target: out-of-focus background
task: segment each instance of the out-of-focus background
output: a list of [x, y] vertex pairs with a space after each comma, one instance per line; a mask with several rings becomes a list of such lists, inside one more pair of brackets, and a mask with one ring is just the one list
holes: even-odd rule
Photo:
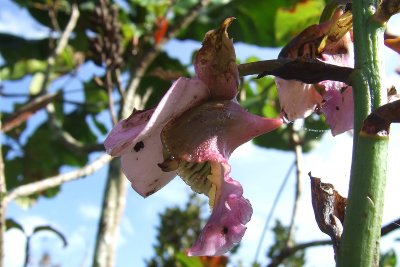
[[[238, 63], [277, 58], [281, 47], [307, 26], [317, 22], [325, 4], [324, 0], [219, 1], [170, 0], [94, 1], [20, 1], [0, 0], [0, 109], [3, 125], [16, 111], [42, 96], [58, 93], [47, 106], [42, 103], [37, 109], [28, 107], [31, 117], [1, 134], [7, 190], [84, 167], [103, 154], [101, 143], [112, 128], [112, 107], [116, 117], [120, 116], [122, 94], [135, 85], [134, 98], [137, 109], [154, 105], [166, 91], [174, 78], [193, 75], [192, 59], [194, 52], [201, 47], [201, 40], [207, 31], [216, 27], [227, 17], [233, 16], [238, 19], [229, 28], [230, 37], [234, 40]], [[109, 241], [115, 244], [116, 266], [171, 266], [161, 260], [172, 258], [182, 266], [223, 266], [224, 260], [215, 265], [205, 260], [191, 262], [176, 248], [181, 241], [188, 247], [193, 240], [192, 225], [196, 232], [210, 214], [204, 195], [193, 197], [190, 188], [178, 177], [157, 193], [144, 199], [126, 185], [125, 178], [113, 181], [120, 184], [113, 197], [104, 189], [113, 187], [107, 163], [97, 171], [80, 179], [14, 199], [7, 207], [6, 217], [16, 223], [5, 234], [4, 266], [91, 266], [102, 220], [113, 217], [120, 218], [115, 238]], [[352, 145], [351, 132], [333, 137], [320, 116], [313, 116], [305, 121], [292, 123], [277, 133], [271, 133], [239, 147], [231, 156], [232, 176], [242, 184], [245, 197], [251, 201], [254, 212], [244, 237], [236, 251], [228, 254], [229, 266], [250, 266], [255, 263], [266, 267], [285, 244], [294, 206], [296, 189], [300, 193], [294, 227], [290, 240], [292, 246], [306, 242], [329, 239], [317, 227], [312, 210], [309, 173], [333, 184], [342, 195], [347, 195]], [[241, 102], [249, 111], [269, 117], [278, 116], [277, 94], [272, 76], [258, 80], [247, 76], [242, 82], [240, 97]], [[389, 166], [384, 218], [385, 225], [400, 217], [398, 205], [400, 201], [399, 188], [400, 128], [395, 126], [392, 130], [389, 153]], [[333, 249], [328, 245], [311, 247], [284, 260], [281, 266], [334, 266]], [[400, 79], [395, 70], [399, 65], [400, 55], [388, 48], [383, 52], [388, 85], [399, 85]], [[400, 251], [397, 230], [382, 238], [382, 254], [393, 262]], [[296, 155], [290, 143], [289, 132], [294, 130], [303, 138], [302, 153]], [[389, 27], [392, 33], [400, 35], [400, 19], [397, 15], [390, 20]], [[102, 214], [104, 197], [119, 213]], [[56, 51], [60, 40], [68, 30], [70, 35], [62, 51]], [[296, 157], [300, 163], [300, 184], [296, 184], [296, 168], [292, 167]], [[276, 205], [274, 201], [285, 179], [286, 184]], [[68, 29], [74, 14], [78, 16], [72, 29]], [[79, 14], [73, 12], [76, 6], [79, 10]], [[67, 140], [64, 133], [73, 138]]]

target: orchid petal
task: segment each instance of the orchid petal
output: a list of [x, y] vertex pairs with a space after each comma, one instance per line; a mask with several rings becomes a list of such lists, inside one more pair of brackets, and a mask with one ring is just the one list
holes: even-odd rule
[[[330, 126], [333, 137], [334, 136], [349, 130], [353, 128], [354, 113], [353, 100], [353, 96], [352, 87], [348, 86], [344, 83], [331, 81], [327, 81], [320, 83], [326, 86], [327, 91], [324, 95], [325, 102], [322, 106], [322, 111], [325, 115], [326, 119], [326, 123]], [[337, 88], [342, 88], [342, 90], [335, 89]]]
[[276, 77], [275, 80], [278, 92], [280, 105], [281, 105], [281, 110], [284, 115], [288, 120], [292, 121], [299, 118], [304, 118], [308, 116], [315, 111], [316, 107], [320, 105], [322, 101], [322, 97], [315, 89], [313, 85], [294, 80], [286, 80]]
[[233, 101], [210, 101], [190, 110], [180, 117], [170, 121], [164, 128], [161, 134], [161, 139], [166, 150], [174, 159], [181, 159], [190, 162], [216, 161], [221, 162], [228, 158], [233, 151], [240, 145], [257, 136], [271, 131], [281, 126], [283, 122], [281, 118], [271, 119], [258, 116], [249, 113], [245, 110], [237, 103]]
[[134, 144], [138, 143], [142, 139], [143, 139], [156, 128], [162, 128], [168, 120], [169, 120], [180, 115], [187, 110], [199, 104], [209, 97], [209, 91], [203, 82], [197, 79], [191, 79], [182, 77], [175, 82], [164, 96], [156, 108], [139, 112], [135, 111], [131, 116], [126, 119], [121, 121], [115, 126], [106, 139], [104, 143], [107, 153], [113, 156], [118, 156], [130, 150]]
[[227, 29], [234, 19], [235, 18], [228, 18], [222, 24], [219, 29], [210, 31], [206, 34], [202, 44], [202, 48], [197, 53], [194, 65], [197, 77], [203, 81], [210, 89], [212, 99], [229, 100], [236, 96], [239, 83], [239, 74], [236, 62], [236, 56], [232, 40], [230, 40], [227, 33]]
[[229, 177], [229, 167], [227, 168], [223, 167], [224, 164], [214, 163], [213, 166], [214, 173], [213, 175], [222, 179], [222, 183], [219, 187], [217, 200], [211, 216], [194, 244], [188, 252], [188, 256], [205, 255], [212, 256], [217, 255], [221, 255], [228, 251], [236, 244], [240, 242], [246, 230], [245, 224], [250, 220], [253, 211], [250, 202], [242, 196], [243, 192], [242, 186], [236, 181]]
[[158, 163], [163, 162], [162, 146], [160, 138], [160, 128], [159, 128], [146, 138], [134, 145], [134, 148], [129, 152], [124, 153], [121, 157], [121, 165], [123, 172], [130, 181], [133, 189], [139, 194], [144, 197], [149, 196], [159, 190], [169, 182], [176, 176], [176, 172], [164, 172], [158, 167]]

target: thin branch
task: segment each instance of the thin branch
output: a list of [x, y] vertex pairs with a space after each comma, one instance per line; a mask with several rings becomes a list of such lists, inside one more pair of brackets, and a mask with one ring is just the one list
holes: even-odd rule
[[59, 97], [60, 97], [60, 93], [51, 93], [49, 94], [43, 95], [36, 97], [18, 109], [10, 116], [4, 120], [1, 130], [4, 132], [7, 132], [22, 124], [24, 122], [32, 115], [39, 110], [43, 108], [48, 104], [52, 102]]
[[[308, 248], [317, 246], [326, 245], [332, 245], [332, 241], [330, 240], [321, 240], [319, 241], [312, 241], [299, 244], [296, 245], [291, 247], [287, 247], [280, 251], [277, 255], [273, 257], [271, 263], [267, 266], [270, 267], [275, 267], [282, 263], [285, 259], [291, 256], [297, 252], [297, 251], [304, 250]], [[381, 236], [384, 236], [395, 230], [396, 230], [400, 229], [400, 218], [386, 225], [381, 228]]]
[[79, 16], [79, 9], [77, 4], [72, 4], [72, 9], [70, 18], [66, 27], [61, 35], [61, 36], [54, 51], [47, 59], [47, 65], [43, 83], [40, 92], [45, 92], [49, 81], [50, 75], [51, 70], [55, 62], [56, 57], [60, 55], [65, 48], [68, 43], [69, 38], [71, 34], [77, 23]]
[[299, 244], [295, 246], [289, 247], [287, 247], [280, 251], [280, 253], [272, 258], [272, 261], [266, 266], [271, 267], [276, 267], [280, 264], [287, 258], [291, 256], [297, 252], [297, 251], [304, 250], [311, 247], [326, 245], [332, 245], [332, 244], [331, 240], [320, 240], [316, 241], [313, 241]]
[[102, 155], [91, 163], [79, 169], [41, 180], [40, 181], [20, 186], [8, 192], [5, 196], [3, 200], [3, 204], [6, 204], [12, 200], [21, 197], [28, 196], [32, 194], [38, 193], [43, 191], [60, 185], [66, 182], [72, 181], [82, 177], [87, 176], [95, 172], [100, 169], [111, 160], [111, 156], [107, 155]]
[[268, 215], [261, 234], [260, 239], [258, 243], [253, 263], [256, 264], [260, 253], [262, 244], [264, 240], [265, 235], [268, 228], [278, 202], [292, 171], [295, 166], [295, 162], [293, 162], [289, 168], [276, 195], [270, 211]]
[[121, 99], [121, 106], [124, 106], [125, 100], [124, 96], [123, 87], [121, 79], [121, 70], [118, 68], [117, 67], [114, 71], [115, 78], [116, 82], [117, 89]]
[[47, 105], [48, 117], [48, 122], [50, 126], [53, 131], [55, 137], [59, 139], [62, 144], [68, 149], [73, 152], [79, 154], [86, 154], [92, 152], [100, 151], [104, 151], [104, 147], [103, 144], [95, 144], [87, 145], [73, 137], [73, 136], [64, 130], [61, 124], [54, 115], [54, 105], [50, 104]]
[[113, 92], [113, 87], [112, 76], [111, 69], [110, 71], [108, 67], [106, 71], [105, 84], [108, 94], [108, 105], [113, 125], [114, 125], [118, 122], [115, 111], [114, 102], [112, 94]]
[[289, 229], [286, 243], [286, 247], [290, 247], [292, 242], [292, 238], [294, 234], [295, 222], [298, 209], [301, 192], [301, 179], [302, 167], [301, 169], [302, 163], [302, 146], [301, 146], [298, 134], [294, 131], [292, 129], [291, 138], [293, 143], [293, 147], [295, 154], [296, 176], [296, 183], [295, 196], [292, 213], [291, 220], [289, 225]]
[[317, 59], [294, 59], [282, 58], [280, 59], [269, 60], [247, 63], [238, 65], [239, 72], [240, 76], [254, 75], [257, 74], [257, 78], [261, 78], [267, 75], [273, 75], [285, 79], [299, 80], [300, 81], [311, 84], [326, 80], [340, 81], [345, 83], [350, 84], [349, 77], [353, 70], [353, 68], [339, 66], [325, 63]]
[[396, 220], [390, 223], [389, 223], [381, 228], [381, 236], [382, 236], [386, 235], [395, 230], [396, 230], [400, 229], [400, 218]]
[[183, 29], [187, 27], [198, 15], [203, 9], [206, 6], [210, 3], [210, 0], [202, 0], [185, 13], [186, 14], [177, 21], [168, 30], [162, 43], [159, 44], [144, 51], [137, 56], [137, 60], [134, 61], [139, 64], [133, 68], [131, 75], [132, 78], [125, 93], [125, 104], [121, 110], [121, 117], [128, 117], [139, 100], [134, 99], [136, 98], [136, 91], [142, 78], [144, 75], [147, 69], [157, 56], [162, 48], [164, 43], [173, 38]]

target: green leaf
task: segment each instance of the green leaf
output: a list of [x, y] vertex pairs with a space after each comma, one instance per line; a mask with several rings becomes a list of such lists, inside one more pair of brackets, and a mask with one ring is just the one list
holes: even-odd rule
[[63, 243], [63, 246], [66, 247], [68, 243], [64, 235], [58, 230], [51, 226], [46, 225], [44, 226], [39, 226], [34, 228], [32, 235], [42, 231], [49, 231], [53, 233], [59, 237]]
[[324, 1], [318, 0], [308, 0], [299, 2], [294, 6], [290, 8], [278, 8], [276, 16], [275, 33], [276, 41], [278, 45], [284, 45], [307, 27], [311, 25], [319, 22], [320, 15], [325, 5]]
[[1, 67], [0, 68], [0, 80], [14, 80], [19, 79], [23, 77], [28, 74], [34, 74], [38, 72], [45, 72], [46, 70], [47, 63], [45, 61], [41, 60], [34, 59], [31, 59], [27, 60], [22, 60], [15, 63], [11, 65], [5, 65]]
[[63, 126], [66, 131], [70, 133], [73, 137], [82, 142], [88, 144], [94, 144], [97, 140], [97, 138], [91, 130], [87, 122], [86, 121], [86, 112], [82, 109], [78, 109], [66, 115], [64, 118]]
[[99, 121], [95, 115], [92, 115], [91, 118], [94, 124], [99, 131], [104, 135], [108, 133], [108, 129], [107, 128], [103, 123]]
[[[227, 17], [236, 17], [237, 21], [229, 27], [229, 34], [236, 42], [243, 42], [256, 45], [273, 47], [280, 46], [289, 40], [298, 33], [301, 28], [310, 24], [318, 21], [320, 12], [317, 17], [316, 11], [319, 7], [321, 13], [325, 0], [276, 0], [270, 1], [248, 0], [237, 0], [223, 5], [212, 4], [209, 9], [209, 13], [202, 13], [197, 21], [181, 34], [179, 38], [186, 39], [193, 39], [201, 41], [208, 30], [215, 28]], [[285, 17], [289, 20], [293, 20], [293, 24], [283, 20]], [[279, 32], [284, 30], [284, 36]]]
[[26, 234], [25, 231], [22, 226], [13, 219], [9, 219], [11, 218], [7, 219], [6, 220], [6, 231], [11, 229], [14, 228], [20, 230], [22, 233]]
[[87, 106], [86, 111], [92, 114], [96, 114], [108, 108], [108, 94], [103, 87], [101, 87], [96, 83], [94, 79], [84, 83], [85, 104], [87, 104]]
[[397, 257], [395, 251], [392, 249], [391, 249], [385, 253], [381, 254], [379, 263], [379, 267], [393, 267], [397, 266]]
[[44, 73], [40, 72], [34, 74], [30, 83], [29, 90], [29, 94], [31, 95], [35, 95], [39, 94], [42, 88], [43, 84], [45, 80], [45, 76]]

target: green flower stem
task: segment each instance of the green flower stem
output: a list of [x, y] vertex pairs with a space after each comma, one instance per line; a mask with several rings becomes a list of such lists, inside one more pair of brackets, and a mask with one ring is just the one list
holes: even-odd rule
[[353, 21], [355, 52], [355, 70], [352, 76], [352, 80], [354, 96], [354, 127], [353, 154], [349, 192], [344, 225], [344, 230], [337, 259], [337, 267], [363, 267], [378, 266], [380, 232], [383, 209], [386, 178], [388, 136], [375, 136], [360, 134], [362, 123], [368, 114], [386, 102], [386, 91], [382, 84], [382, 67], [380, 61], [380, 47], [383, 43], [383, 35], [384, 27], [371, 18], [377, 5], [377, 0], [353, 0]]

